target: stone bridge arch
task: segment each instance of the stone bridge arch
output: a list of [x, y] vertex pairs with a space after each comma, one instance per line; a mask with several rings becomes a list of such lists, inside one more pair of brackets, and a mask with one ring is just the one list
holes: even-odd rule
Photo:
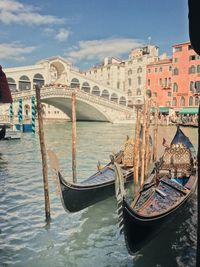
[[[112, 121], [112, 120], [105, 110], [100, 109], [98, 106], [94, 105], [88, 101], [81, 99], [78, 97], [76, 97], [76, 113], [77, 121], [97, 121], [108, 122]], [[53, 106], [59, 109], [65, 113], [71, 118], [72, 114], [71, 112], [72, 108], [72, 101], [70, 96], [62, 97], [64, 96], [49, 96], [47, 97], [43, 97], [41, 100], [42, 103], [45, 103]]]

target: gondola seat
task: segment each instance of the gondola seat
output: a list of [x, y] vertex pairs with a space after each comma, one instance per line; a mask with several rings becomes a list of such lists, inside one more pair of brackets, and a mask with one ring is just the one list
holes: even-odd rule
[[171, 147], [166, 148], [164, 154], [162, 158], [163, 163], [161, 168], [160, 173], [162, 176], [166, 174], [173, 173], [178, 177], [189, 177], [191, 173], [192, 167], [192, 156], [190, 151], [187, 147], [180, 143], [178, 143], [170, 146]]

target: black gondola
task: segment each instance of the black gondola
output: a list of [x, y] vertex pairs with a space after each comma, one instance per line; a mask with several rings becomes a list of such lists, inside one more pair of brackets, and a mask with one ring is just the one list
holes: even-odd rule
[[[182, 210], [186, 203], [191, 197], [196, 189], [197, 181], [197, 164], [196, 153], [194, 148], [187, 136], [186, 137], [179, 127], [169, 147], [166, 148], [163, 155], [155, 166], [154, 170], [131, 202], [125, 198], [125, 192], [123, 188], [123, 183], [120, 183], [121, 189], [117, 183], [115, 186], [119, 188], [117, 197], [118, 201], [118, 211], [121, 220], [120, 225], [125, 237], [126, 245], [130, 254], [132, 254], [139, 250], [147, 243], [156, 236], [163, 226], [179, 212]], [[121, 179], [121, 171], [119, 165], [115, 163], [116, 179], [119, 183]]]
[[[81, 210], [92, 205], [109, 197], [115, 194], [115, 177], [114, 162], [110, 162], [104, 167], [87, 179], [86, 179], [79, 183], [74, 183], [66, 181], [63, 177], [59, 169], [58, 160], [56, 156], [52, 151], [48, 151], [50, 161], [52, 170], [55, 172], [56, 179], [61, 198], [62, 203], [65, 210], [71, 212], [76, 212]], [[129, 166], [122, 163], [124, 155], [124, 151], [121, 151], [115, 155], [115, 159], [119, 164], [123, 165], [122, 170], [125, 183], [131, 182], [133, 175], [133, 166], [129, 165]], [[131, 145], [130, 149], [133, 155], [133, 145]]]

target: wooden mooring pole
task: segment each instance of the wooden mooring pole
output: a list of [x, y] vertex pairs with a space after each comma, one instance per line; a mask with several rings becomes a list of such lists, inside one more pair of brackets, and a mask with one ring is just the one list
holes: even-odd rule
[[44, 135], [43, 124], [42, 109], [40, 97], [40, 87], [37, 85], [35, 86], [36, 92], [37, 108], [38, 118], [39, 136], [41, 152], [42, 160], [43, 181], [44, 189], [45, 207], [46, 222], [49, 223], [50, 223], [51, 218], [50, 213], [50, 202], [49, 198], [48, 179], [47, 155], [46, 151]]
[[153, 161], [156, 162], [157, 160], [157, 139], [158, 123], [158, 105], [156, 102], [155, 109], [154, 122], [153, 137]]
[[76, 170], [76, 92], [72, 92], [72, 171], [73, 179], [73, 183], [77, 183]]
[[135, 134], [134, 151], [134, 183], [134, 197], [137, 191], [138, 181], [139, 163], [139, 157], [140, 153], [139, 149], [140, 143], [140, 138], [141, 120], [141, 111], [138, 107], [137, 112], [137, 117], [135, 130]]
[[142, 137], [141, 154], [141, 171], [140, 186], [142, 186], [144, 182], [145, 172], [145, 160], [146, 144], [146, 137], [145, 139], [146, 135], [146, 128], [147, 122], [146, 124], [147, 118], [147, 114], [146, 114], [147, 109], [147, 105], [146, 98], [144, 102], [143, 113], [143, 120]]

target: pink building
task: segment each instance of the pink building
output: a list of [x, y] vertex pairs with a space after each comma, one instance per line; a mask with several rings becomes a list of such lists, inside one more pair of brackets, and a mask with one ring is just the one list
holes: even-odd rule
[[146, 85], [147, 90], [151, 90], [152, 96], [153, 99], [158, 103], [159, 107], [163, 107], [163, 110], [167, 110], [171, 105], [172, 87], [172, 80], [171, 82], [172, 77], [171, 72], [172, 74], [172, 61], [169, 57], [165, 59], [161, 60], [155, 62], [148, 65], [147, 64]]
[[200, 56], [198, 56], [192, 48], [190, 42], [184, 42], [186, 43], [177, 44], [173, 46], [172, 63], [173, 68], [172, 73], [172, 85], [173, 83], [172, 92], [172, 100], [171, 105], [174, 109], [179, 110], [186, 108], [190, 108], [192, 112], [193, 108], [197, 108], [198, 104], [198, 98], [194, 96], [195, 87], [200, 87]]
[[161, 111], [166, 110], [170, 107], [181, 114], [196, 114], [199, 101], [197, 97], [193, 96], [196, 89], [200, 91], [200, 56], [197, 55], [192, 48], [190, 42], [186, 42], [184, 43], [173, 45], [172, 59], [168, 58], [147, 65], [146, 84], [146, 88], [152, 91], [152, 96], [158, 103]]

